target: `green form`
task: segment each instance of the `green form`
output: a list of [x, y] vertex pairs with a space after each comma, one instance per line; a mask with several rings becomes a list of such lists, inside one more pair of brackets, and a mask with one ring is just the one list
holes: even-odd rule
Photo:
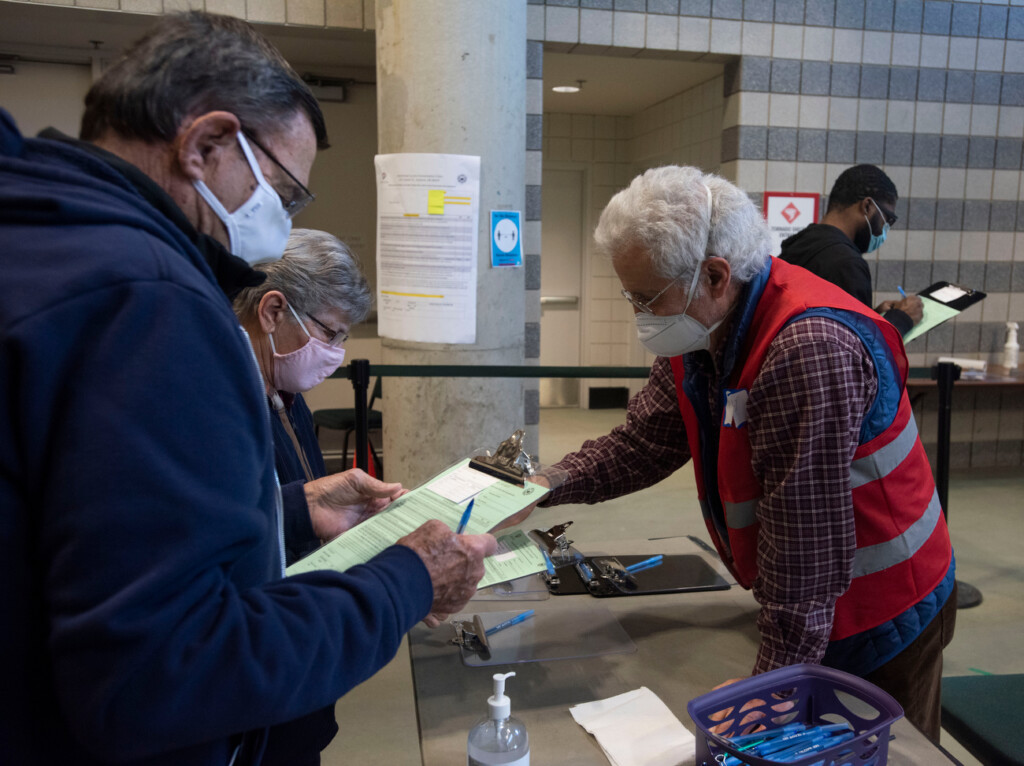
[[923, 334], [942, 323], [954, 317], [961, 312], [927, 296], [921, 296], [923, 307], [923, 316], [921, 320], [903, 339], [904, 344], [908, 343]]
[[[540, 499], [548, 490], [543, 486], [529, 482], [520, 487], [471, 469], [467, 459], [451, 467], [438, 476], [395, 501], [386, 510], [342, 534], [287, 569], [287, 576], [323, 569], [344, 571], [353, 566], [364, 563], [431, 519], [439, 519], [456, 531], [469, 499], [475, 500], [466, 533], [487, 532], [501, 522]], [[485, 560], [485, 575], [478, 587], [484, 587], [545, 570], [545, 564], [539, 551], [521, 531], [498, 537], [499, 551]]]

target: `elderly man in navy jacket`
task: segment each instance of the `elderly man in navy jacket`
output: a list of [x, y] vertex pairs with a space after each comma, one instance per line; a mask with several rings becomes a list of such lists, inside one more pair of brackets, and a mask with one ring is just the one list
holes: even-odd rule
[[[440, 522], [430, 522], [361, 567], [282, 578], [282, 511], [264, 398], [250, 346], [224, 295], [260, 277], [249, 265], [281, 256], [293, 214], [312, 199], [305, 185], [318, 148], [327, 145], [322, 113], [308, 89], [274, 49], [243, 21], [200, 13], [166, 17], [95, 84], [87, 98], [80, 142], [48, 131], [42, 139], [26, 139], [0, 109], [0, 265], [5, 287], [0, 307], [0, 395], [6, 424], [0, 439], [0, 547], [5, 583], [0, 602], [0, 654], [4, 659], [5, 692], [0, 703], [0, 753], [10, 764], [254, 764], [260, 762], [269, 728], [325, 707], [391, 660], [404, 634], [420, 619], [461, 608], [472, 594], [495, 543], [491, 536], [456, 536]], [[336, 510], [322, 537], [333, 535], [387, 503], [401, 488], [351, 473], [310, 484], [298, 505], [325, 505]]]

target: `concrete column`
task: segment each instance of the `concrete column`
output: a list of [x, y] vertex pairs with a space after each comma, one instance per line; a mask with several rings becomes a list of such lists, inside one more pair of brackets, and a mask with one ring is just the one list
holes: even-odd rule
[[[481, 180], [476, 345], [416, 343], [382, 339], [383, 364], [520, 365], [524, 364], [524, 269], [491, 269], [489, 255], [489, 210], [499, 209], [525, 210], [526, 0], [376, 0], [376, 22], [379, 153], [443, 153], [481, 156]], [[524, 422], [523, 383], [520, 379], [438, 378], [387, 378], [383, 387], [385, 475], [412, 487], [476, 448], [493, 448]]]

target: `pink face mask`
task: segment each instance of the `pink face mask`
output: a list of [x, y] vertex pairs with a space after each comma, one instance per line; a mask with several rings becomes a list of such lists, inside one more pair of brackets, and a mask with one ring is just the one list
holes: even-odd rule
[[303, 346], [287, 354], [277, 354], [273, 336], [269, 336], [273, 357], [271, 379], [271, 383], [277, 390], [292, 393], [299, 393], [308, 391], [323, 381], [342, 365], [345, 355], [345, 349], [330, 345], [317, 338], [313, 338], [290, 304], [289, 309], [309, 339]]

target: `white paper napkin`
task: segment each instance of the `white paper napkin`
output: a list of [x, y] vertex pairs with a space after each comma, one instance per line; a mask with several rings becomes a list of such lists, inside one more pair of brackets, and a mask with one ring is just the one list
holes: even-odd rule
[[695, 738], [656, 694], [644, 687], [606, 699], [574, 706], [569, 710], [576, 722], [595, 737], [613, 766], [689, 766], [695, 762]]

